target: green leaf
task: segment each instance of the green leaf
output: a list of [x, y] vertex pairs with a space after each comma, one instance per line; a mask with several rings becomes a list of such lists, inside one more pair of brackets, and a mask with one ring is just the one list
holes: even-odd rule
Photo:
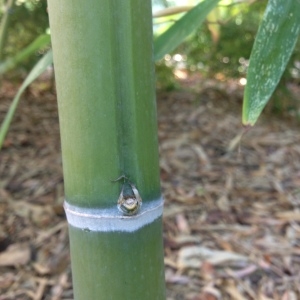
[[39, 36], [38, 36], [32, 43], [25, 48], [23, 49], [19, 52], [13, 57], [11, 57], [7, 58], [4, 62], [0, 63], [0, 75], [1, 75], [13, 69], [19, 65], [17, 64], [19, 64], [25, 60], [38, 50], [50, 44], [51, 39], [49, 34], [43, 34]]
[[53, 59], [52, 54], [52, 50], [49, 50], [39, 61], [34, 67], [27, 77], [21, 86], [13, 100], [8, 111], [0, 128], [0, 148], [1, 150], [6, 135], [15, 112], [19, 102], [20, 98], [21, 95], [28, 86], [40, 75], [44, 72], [46, 68], [52, 64]]
[[285, 69], [289, 59], [292, 53], [298, 37], [300, 28], [300, 0], [269, 0], [265, 13], [257, 34], [250, 58], [250, 62], [247, 77], [247, 84], [244, 92], [243, 115], [243, 124], [253, 126], [257, 120], [276, 87]]
[[176, 48], [180, 43], [196, 29], [202, 24], [208, 14], [217, 4], [221, 0], [205, 0], [200, 3], [188, 12], [166, 31], [154, 40], [154, 56], [155, 60], [163, 59], [164, 55], [170, 52]]

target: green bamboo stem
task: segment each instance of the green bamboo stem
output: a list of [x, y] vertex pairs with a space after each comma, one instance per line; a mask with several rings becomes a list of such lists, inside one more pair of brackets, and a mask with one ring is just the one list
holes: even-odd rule
[[[56, 75], [61, 136], [67, 214], [69, 223], [73, 280], [75, 299], [165, 299], [161, 214], [157, 208], [161, 203], [161, 196], [159, 179], [157, 134], [152, 45], [151, 0], [78, 0], [68, 1], [52, 0], [48, 1], [55, 71]], [[137, 189], [144, 201], [141, 210], [137, 215], [124, 217], [117, 209], [117, 203], [122, 185], [122, 180], [111, 182], [124, 174]]]

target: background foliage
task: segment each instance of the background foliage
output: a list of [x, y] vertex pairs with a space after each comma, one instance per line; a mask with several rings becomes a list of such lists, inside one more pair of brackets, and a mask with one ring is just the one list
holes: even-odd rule
[[[183, 56], [185, 61], [184, 66], [191, 72], [200, 71], [202, 75], [209, 77], [213, 77], [217, 74], [221, 74], [226, 78], [236, 78], [245, 77], [251, 51], [259, 25], [268, 1], [265, 0], [251, 2], [249, 1], [242, 2], [232, 5], [221, 5], [215, 9], [203, 26], [202, 26], [174, 51], [170, 54], [173, 59], [163, 62], [159, 62], [158, 72], [166, 71], [165, 75], [158, 74], [159, 78], [166, 81], [166, 87], [170, 87], [170, 78], [168, 78], [169, 70], [162, 68], [162, 64], [172, 68], [181, 67], [182, 63], [178, 64], [173, 56], [179, 53]], [[285, 82], [291, 80], [300, 80], [300, 43], [299, 39], [288, 66], [282, 78]], [[161, 30], [156, 30], [154, 33], [159, 34]], [[165, 2], [169, 5], [173, 2]]]
[[[3, 55], [4, 59], [8, 57], [13, 57], [35, 40], [39, 36], [45, 33], [49, 26], [47, 7], [47, 0], [18, 0], [14, 2], [13, 7], [8, 10], [9, 18], [9, 25], [7, 29], [7, 37], [3, 51]], [[18, 65], [19, 69], [30, 70], [44, 52], [42, 48], [40, 51], [35, 53]], [[1, 10], [1, 18], [3, 18], [3, 14], [6, 13], [5, 8], [5, 1], [2, 1]]]
[[[172, 59], [157, 61], [157, 68], [158, 86], [162, 88], [172, 88], [176, 86], [172, 73], [172, 69], [183, 66], [182, 61], [180, 63], [172, 58], [179, 53], [184, 58], [184, 67], [191, 72], [200, 71], [202, 75], [209, 77], [221, 74], [225, 77], [245, 77], [249, 58], [257, 30], [268, 0], [259, 1], [248, 1], [232, 4], [230, 0], [227, 5], [221, 5], [212, 12], [205, 24], [189, 37], [177, 49], [170, 53]], [[3, 56], [5, 58], [14, 56], [32, 42], [40, 35], [46, 32], [49, 26], [46, 0], [17, 0], [9, 12], [10, 19]], [[300, 43], [299, 40], [283, 78], [285, 82], [292, 79], [299, 81], [300, 75]], [[183, 14], [177, 14], [154, 20], [154, 34], [157, 36]], [[194, 0], [184, 1], [153, 0], [154, 11], [184, 3], [194, 5], [199, 2]], [[17, 66], [29, 71], [45, 51], [41, 49]], [[0, 13], [2, 17], [5, 12], [3, 0]]]
[[[288, 1], [275, 2], [263, 0], [247, 0], [243, 1], [231, 0], [213, 0], [209, 1], [183, 0], [153, 0], [154, 56], [156, 63], [157, 85], [158, 89], [173, 89], [177, 87], [175, 76], [177, 69], [182, 70], [186, 73], [198, 72], [203, 77], [215, 78], [219, 80], [225, 80], [229, 78], [240, 78], [244, 83], [249, 63], [249, 59], [260, 24], [267, 4], [276, 3], [287, 8], [292, 5], [291, 11], [296, 11], [300, 3]], [[49, 29], [46, 0], [7, 0], [1, 4], [2, 14], [0, 28], [0, 75], [6, 74], [12, 70], [28, 70], [49, 48], [50, 40]], [[293, 81], [299, 82], [300, 75], [300, 53], [299, 40], [274, 96], [275, 100], [273, 105], [277, 111], [292, 110], [294, 115], [298, 115], [297, 100], [289, 91], [287, 84]], [[297, 14], [290, 13], [295, 17], [288, 18], [298, 31]], [[276, 79], [275, 88], [282, 74], [282, 70], [274, 75]], [[282, 21], [287, 20], [281, 9], [277, 10], [278, 16], [282, 15]], [[270, 32], [262, 38], [262, 40], [274, 34]], [[45, 70], [51, 64], [52, 60], [48, 64], [41, 67]], [[266, 94], [264, 98], [269, 99], [272, 94]], [[269, 24], [275, 27], [276, 19]], [[259, 50], [268, 53], [269, 49]], [[290, 37], [295, 40], [291, 35], [287, 35], [288, 41]], [[275, 33], [274, 40], [275, 44], [277, 38]], [[15, 98], [14, 103], [20, 101]], [[186, 6], [177, 6], [184, 3]], [[281, 45], [280, 38], [277, 42]], [[275, 59], [273, 64], [278, 64]], [[160, 14], [156, 14], [157, 9]], [[12, 119], [13, 113], [10, 113]], [[11, 120], [7, 121], [9, 125]]]

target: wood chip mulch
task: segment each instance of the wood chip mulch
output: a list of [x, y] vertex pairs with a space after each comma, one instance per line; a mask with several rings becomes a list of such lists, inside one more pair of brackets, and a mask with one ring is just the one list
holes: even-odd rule
[[[264, 114], [255, 128], [244, 134], [240, 119], [241, 111], [242, 87], [235, 81], [224, 82], [189, 78], [181, 82], [181, 90], [158, 93], [158, 112], [162, 190], [165, 197], [164, 224], [165, 264], [167, 299], [208, 300], [247, 300], [296, 300], [300, 298], [300, 124], [283, 116]], [[50, 80], [43, 79], [33, 84], [24, 95], [0, 155], [0, 300], [73, 300], [67, 226], [62, 206], [64, 196], [59, 137], [56, 96]], [[0, 120], [1, 122], [18, 87], [6, 80], [2, 85], [0, 95]]]

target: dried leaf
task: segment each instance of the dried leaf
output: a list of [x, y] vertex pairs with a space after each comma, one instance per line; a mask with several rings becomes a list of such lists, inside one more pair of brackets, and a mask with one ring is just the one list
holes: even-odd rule
[[13, 266], [26, 265], [30, 260], [31, 255], [31, 251], [29, 245], [27, 244], [22, 244], [17, 243], [17, 244], [10, 245], [5, 252], [0, 253], [0, 266]]
[[231, 252], [222, 251], [214, 250], [204, 247], [198, 246], [190, 246], [181, 248], [178, 254], [178, 265], [182, 268], [198, 268], [202, 265], [203, 261], [207, 261], [213, 265], [218, 265], [234, 261], [241, 261], [245, 262], [249, 259], [245, 256]]

